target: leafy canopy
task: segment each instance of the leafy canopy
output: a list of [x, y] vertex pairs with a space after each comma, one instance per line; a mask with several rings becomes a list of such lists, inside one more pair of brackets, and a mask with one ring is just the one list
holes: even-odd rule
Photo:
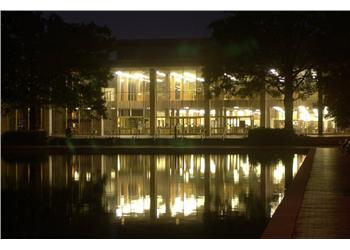
[[57, 15], [44, 16], [41, 12], [2, 12], [2, 35], [3, 39], [2, 70], [3, 74], [2, 83], [2, 102], [8, 107], [14, 108], [50, 105], [72, 109], [76, 107], [89, 107], [94, 115], [105, 115], [105, 109], [102, 90], [112, 76], [110, 71], [111, 61], [110, 56], [115, 47], [115, 41], [108, 28], [98, 26], [93, 23], [70, 24], [66, 23]]
[[315, 44], [315, 40], [320, 36], [320, 30], [316, 24], [323, 18], [315, 13], [285, 12], [234, 12], [230, 17], [214, 22], [208, 27], [212, 29], [212, 36], [211, 43], [205, 56], [206, 65], [204, 69], [205, 78], [209, 83], [213, 84], [216, 94], [223, 93], [231, 95], [249, 96], [266, 87], [273, 96], [285, 95], [286, 85], [291, 84], [294, 100], [307, 97], [315, 91], [315, 74], [313, 67], [311, 47]]

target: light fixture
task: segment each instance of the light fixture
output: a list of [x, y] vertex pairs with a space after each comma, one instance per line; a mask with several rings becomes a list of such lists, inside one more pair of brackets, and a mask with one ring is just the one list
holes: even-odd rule
[[270, 69], [269, 71], [272, 75], [276, 76], [280, 75], [279, 74], [276, 69]]
[[279, 112], [284, 113], [284, 111], [281, 107], [277, 106], [273, 106], [273, 110], [274, 109]]

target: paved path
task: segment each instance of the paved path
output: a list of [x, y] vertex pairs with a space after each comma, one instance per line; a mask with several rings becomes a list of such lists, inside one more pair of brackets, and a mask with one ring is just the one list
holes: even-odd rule
[[350, 238], [350, 157], [343, 154], [338, 147], [332, 148], [317, 148], [316, 151], [310, 175], [305, 191], [304, 197], [296, 223], [293, 236], [295, 238]]

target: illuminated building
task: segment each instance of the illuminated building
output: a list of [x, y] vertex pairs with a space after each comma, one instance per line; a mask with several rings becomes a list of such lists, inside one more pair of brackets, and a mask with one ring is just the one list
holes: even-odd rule
[[[77, 107], [70, 117], [65, 109], [43, 108], [41, 114], [41, 127], [48, 131], [49, 135], [63, 135], [66, 127], [71, 124], [75, 135], [116, 136], [123, 135], [133, 136], [138, 135], [163, 137], [161, 136], [185, 135], [209, 136], [222, 135], [246, 134], [248, 129], [262, 126], [272, 128], [284, 128], [284, 112], [282, 99], [273, 98], [267, 94], [263, 95], [259, 94], [250, 99], [235, 97], [229, 98], [222, 95], [211, 99], [207, 98], [209, 87], [204, 82], [202, 74], [202, 64], [200, 58], [206, 40], [136, 40], [132, 41], [119, 41], [116, 57], [116, 63], [112, 68], [115, 78], [108, 83], [108, 87], [103, 89], [106, 102], [108, 119], [93, 120], [88, 117], [89, 107]], [[318, 117], [317, 106], [317, 94], [313, 94], [307, 101], [295, 101], [293, 116], [295, 129], [298, 133], [309, 134], [316, 134]], [[2, 117], [2, 132], [9, 130], [28, 129], [28, 112], [17, 110]], [[324, 133], [334, 133], [338, 132], [332, 119], [324, 118]], [[265, 119], [261, 125], [261, 118], [264, 114]], [[272, 68], [271, 73], [277, 74]]]

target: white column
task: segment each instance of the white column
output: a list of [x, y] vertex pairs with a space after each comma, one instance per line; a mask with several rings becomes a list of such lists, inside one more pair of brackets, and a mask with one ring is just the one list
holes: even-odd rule
[[210, 136], [211, 135], [210, 126], [210, 94], [209, 83], [204, 82], [204, 91], [205, 115], [204, 123], [205, 125], [205, 134], [206, 136]]
[[48, 135], [51, 136], [52, 136], [52, 109], [50, 106], [49, 111], [49, 122]]
[[156, 70], [152, 68], [151, 70], [150, 68], [150, 135], [153, 136], [156, 134]]
[[102, 116], [101, 119], [101, 136], [104, 136], [104, 120]]

